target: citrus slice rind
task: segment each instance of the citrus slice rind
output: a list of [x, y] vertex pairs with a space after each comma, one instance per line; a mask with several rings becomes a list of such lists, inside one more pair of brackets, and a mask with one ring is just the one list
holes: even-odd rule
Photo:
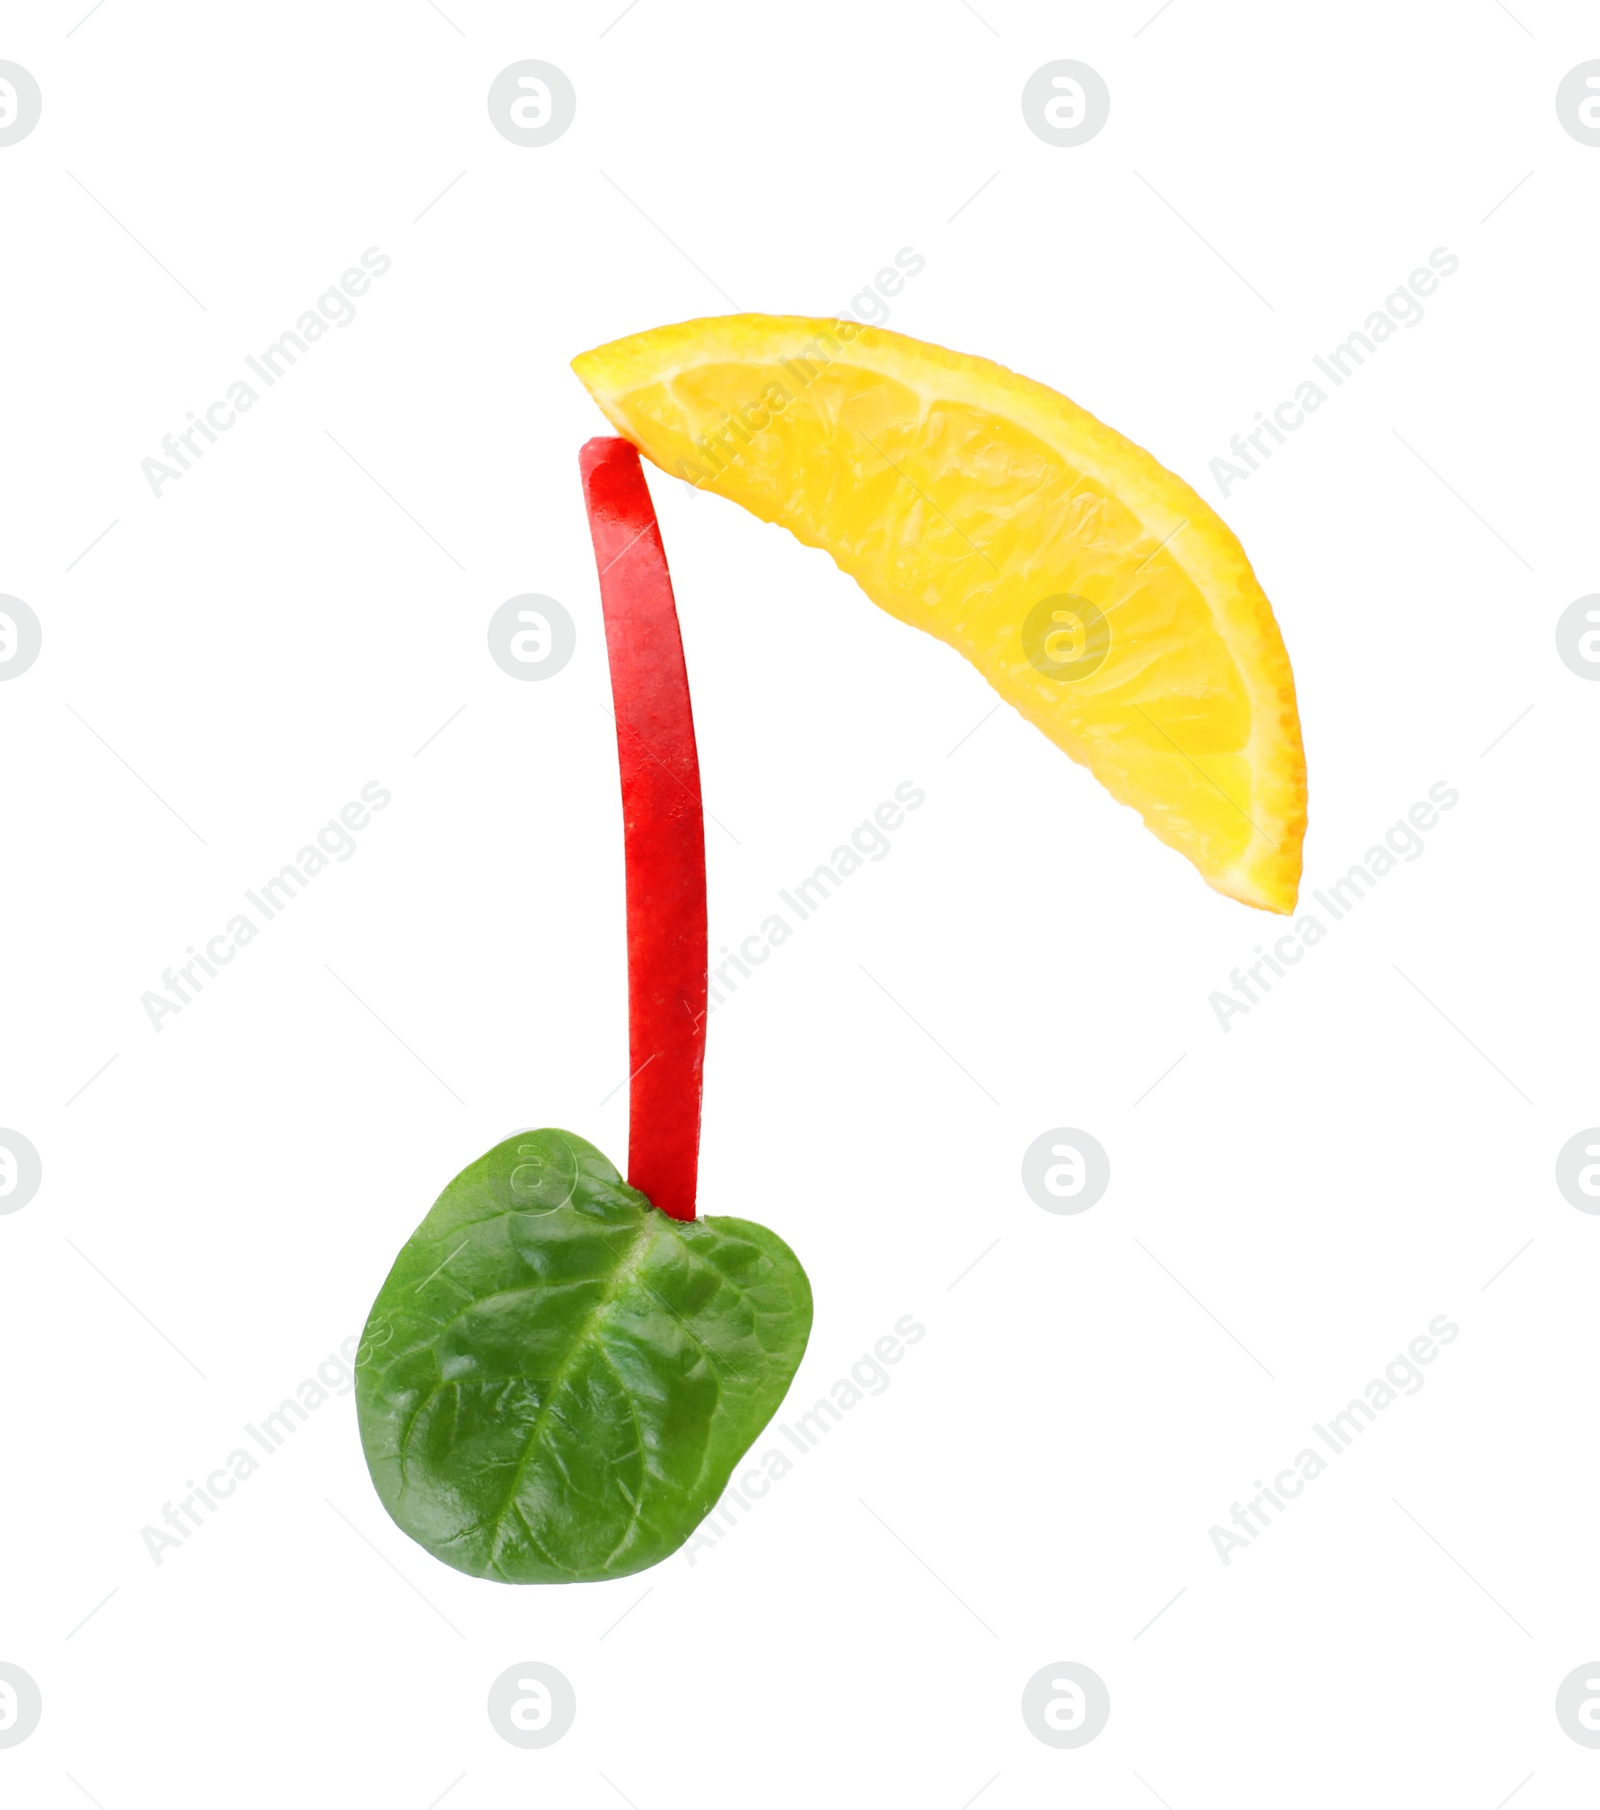
[[1305, 774], [1292, 674], [1272, 610], [1235, 535], [1194, 491], [1142, 449], [1054, 391], [990, 362], [849, 321], [737, 314], [653, 329], [581, 354], [572, 365], [613, 425], [664, 471], [728, 497], [827, 552], [886, 612], [955, 646], [999, 693], [1228, 896], [1271, 911], [1293, 910], [1305, 827]]

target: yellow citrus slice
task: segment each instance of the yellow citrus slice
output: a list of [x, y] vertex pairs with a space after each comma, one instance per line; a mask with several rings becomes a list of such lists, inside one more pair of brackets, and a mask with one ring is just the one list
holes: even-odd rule
[[580, 354], [572, 366], [616, 428], [662, 469], [730, 498], [829, 554], [882, 609], [958, 649], [1001, 695], [1191, 862], [1213, 888], [1251, 905], [1287, 913], [1296, 902], [1305, 822], [1305, 774], [1292, 674], [1270, 606], [1235, 535], [1191, 488], [1140, 448], [1056, 392], [992, 362], [849, 321], [745, 314], [659, 327]]

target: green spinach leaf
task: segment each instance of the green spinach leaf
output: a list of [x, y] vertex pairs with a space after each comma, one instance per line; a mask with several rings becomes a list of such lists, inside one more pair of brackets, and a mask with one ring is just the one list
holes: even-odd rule
[[469, 1574], [519, 1584], [616, 1578], [660, 1562], [684, 1542], [722, 1494], [732, 1469], [779, 1406], [804, 1352], [813, 1314], [809, 1283], [795, 1255], [769, 1230], [737, 1218], [675, 1220], [657, 1210], [591, 1145], [570, 1133], [548, 1129], [507, 1139], [453, 1179], [400, 1254], [373, 1307], [357, 1362], [356, 1395], [363, 1447], [380, 1498], [399, 1527], [439, 1559]]

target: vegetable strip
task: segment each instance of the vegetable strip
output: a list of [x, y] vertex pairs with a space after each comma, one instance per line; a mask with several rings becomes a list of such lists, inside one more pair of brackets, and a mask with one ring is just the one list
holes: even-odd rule
[[590, 440], [580, 452], [580, 465], [598, 571], [615, 707], [625, 838], [631, 1084], [628, 1182], [675, 1220], [695, 1218], [707, 997], [707, 930], [702, 799], [691, 706], [674, 596], [655, 514], [635, 447], [623, 439], [604, 437]]

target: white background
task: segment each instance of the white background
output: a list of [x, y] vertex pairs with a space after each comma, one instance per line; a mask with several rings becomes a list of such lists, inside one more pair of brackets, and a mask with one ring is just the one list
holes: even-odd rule
[[[11, 0], [0, 49], [42, 86], [40, 127], [0, 155], [5, 372], [0, 583], [41, 617], [43, 657], [0, 695], [6, 862], [0, 1118], [39, 1146], [44, 1187], [0, 1228], [0, 1656], [39, 1680], [45, 1720], [0, 1760], [0, 1794], [17, 1806], [635, 1804], [1171, 1805], [1592, 1803], [1600, 1764], [1556, 1723], [1555, 1686], [1600, 1651], [1593, 1445], [1597, 1221], [1557, 1193], [1555, 1152], [1600, 1115], [1593, 1070], [1594, 726], [1600, 695], [1556, 658], [1554, 620], [1595, 578], [1595, 209], [1600, 159], [1558, 126], [1555, 86], [1600, 40], [1580, 0], [1330, 5], [1133, 0], [1064, 8], [1004, 0], [810, 9], [609, 0], [230, 5]], [[1207, 1000], [1274, 925], [1219, 896], [1008, 710], [970, 669], [872, 609], [828, 561], [722, 502], [653, 476], [683, 618], [708, 808], [712, 946], [740, 937], [906, 779], [928, 802], [711, 1022], [701, 1208], [766, 1221], [807, 1264], [818, 1317], [790, 1408], [805, 1408], [905, 1313], [928, 1329], [897, 1369], [717, 1547], [608, 1585], [512, 1591], [441, 1568], [391, 1526], [368, 1485], [348, 1394], [331, 1402], [159, 1568], [140, 1533], [359, 1326], [393, 1255], [449, 1176], [513, 1128], [559, 1124], [626, 1156], [626, 1043], [620, 814], [600, 616], [575, 454], [604, 425], [566, 360], [611, 336], [707, 312], [838, 310], [906, 245], [926, 257], [889, 323], [1048, 381], [1152, 450], [1223, 509], [1273, 597], [1298, 680], [1311, 786], [1307, 887], [1326, 886], [1440, 780], [1461, 803], [1261, 1005], [1223, 1032]], [[373, 779], [394, 797], [338, 863], [157, 1034], [139, 998]], [[1282, 1519], [1225, 1568], [1208, 1534], [1441, 1312], [1461, 1336]], [[1427, 307], [1224, 503], [1206, 468], [1441, 245], [1461, 262]], [[394, 261], [360, 306], [158, 501], [139, 468], [373, 245]], [[518, 684], [487, 657], [487, 617], [519, 591], [554, 595], [578, 621], [577, 655], [556, 679]], [[1023, 1148], [1059, 1125], [1088, 1128], [1111, 1153], [1111, 1189], [1081, 1218], [1041, 1213], [1019, 1184]], [[522, 57], [554, 61], [577, 87], [576, 125], [548, 148], [518, 149], [490, 128], [489, 81]], [[1023, 124], [1022, 83], [1058, 57], [1088, 61], [1110, 85], [1110, 125], [1081, 149], [1050, 148]], [[576, 1726], [540, 1753], [505, 1745], [484, 1713], [491, 1680], [534, 1658], [574, 1681]], [[1072, 1753], [1039, 1744], [1018, 1710], [1026, 1679], [1067, 1658], [1107, 1681], [1110, 1726]]]

